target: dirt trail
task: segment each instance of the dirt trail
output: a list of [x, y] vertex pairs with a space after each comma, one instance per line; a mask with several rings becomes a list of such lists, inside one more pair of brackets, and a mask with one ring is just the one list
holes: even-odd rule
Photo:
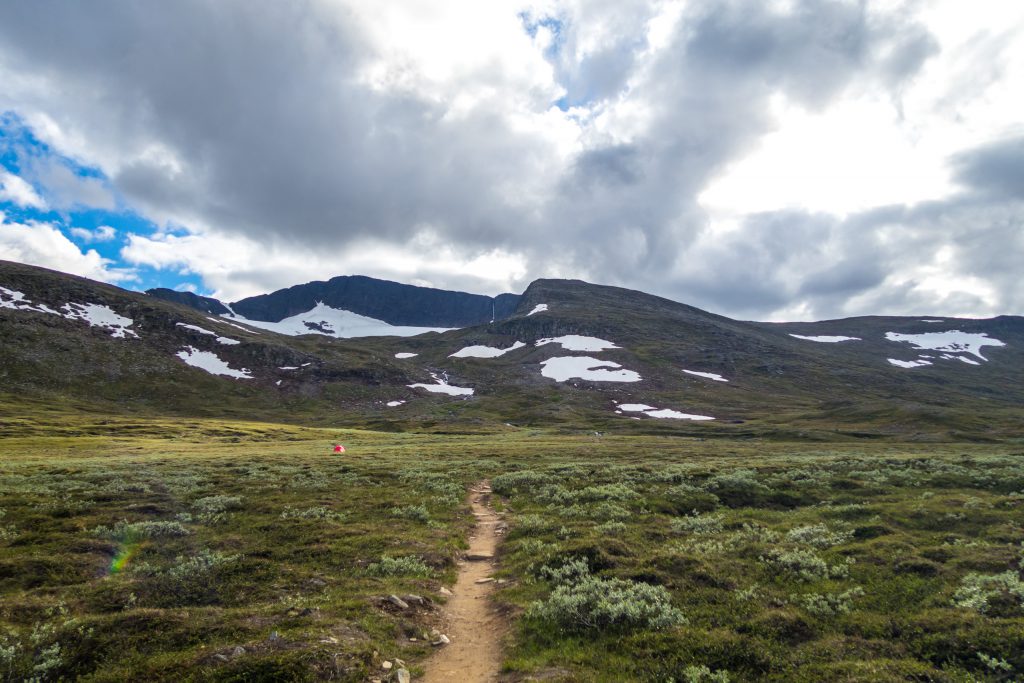
[[497, 680], [502, 660], [500, 642], [504, 632], [504, 622], [489, 600], [494, 587], [494, 581], [479, 582], [490, 578], [494, 569], [494, 556], [499, 536], [496, 532], [501, 521], [490, 506], [491, 488], [486, 480], [473, 486], [470, 498], [476, 525], [470, 536], [470, 547], [460, 565], [457, 581], [445, 609], [448, 636], [451, 642], [433, 655], [425, 664], [426, 672], [421, 681], [428, 683], [490, 683]]

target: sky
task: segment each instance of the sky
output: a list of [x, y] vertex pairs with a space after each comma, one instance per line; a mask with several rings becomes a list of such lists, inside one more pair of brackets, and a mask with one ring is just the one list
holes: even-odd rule
[[1024, 313], [1024, 3], [995, 0], [306, 0], [179, 0], [168, 2], [38, 0], [0, 5], [0, 259], [36, 264], [140, 290], [163, 285], [233, 301], [306, 281], [355, 274], [478, 293], [518, 292], [539, 277], [573, 278], [643, 290], [738, 319], [811, 320], [870, 314], [972, 316]]

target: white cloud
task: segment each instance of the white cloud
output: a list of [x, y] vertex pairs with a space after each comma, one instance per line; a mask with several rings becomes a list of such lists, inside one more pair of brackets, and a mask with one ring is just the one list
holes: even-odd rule
[[149, 236], [130, 234], [120, 256], [128, 263], [166, 269], [178, 269], [183, 273], [198, 274], [216, 298], [231, 301], [316, 279], [327, 279], [342, 274], [360, 274], [425, 286], [443, 288], [452, 287], [477, 293], [495, 294], [521, 290], [528, 271], [523, 257], [503, 250], [461, 251], [445, 243], [435, 234], [425, 229], [405, 245], [399, 246], [377, 240], [365, 240], [344, 250], [329, 252], [286, 243], [268, 244], [215, 232], [183, 235], [166, 233]]
[[38, 195], [30, 184], [20, 177], [0, 168], [0, 201], [6, 201], [22, 207], [41, 209], [46, 209], [46, 202]]
[[0, 259], [9, 260], [53, 269], [106, 282], [121, 282], [133, 280], [137, 275], [129, 269], [111, 267], [111, 262], [92, 249], [83, 252], [52, 224], [31, 221], [26, 223], [10, 222], [0, 213]]
[[[914, 310], [935, 301], [958, 311], [1017, 312], [1022, 304], [1008, 243], [1023, 214], [1017, 205], [981, 206], [963, 180], [993, 179], [992, 164], [958, 172], [950, 158], [1023, 132], [1018, 117], [1024, 105], [1024, 5], [996, 0], [881, 1], [514, 0], [510, 2], [383, 3], [370, 0], [273, 4], [263, 12], [248, 12], [244, 1], [156, 3], [144, 13], [121, 10], [116, 0], [99, 9], [78, 7], [53, 16], [26, 4], [0, 4], [0, 110], [14, 110], [42, 140], [80, 163], [103, 170], [108, 183], [41, 160], [21, 171], [55, 207], [127, 205], [158, 225], [185, 226], [178, 234], [132, 235], [122, 254], [129, 263], [196, 273], [223, 298], [232, 299], [313, 279], [355, 273], [488, 293], [518, 289], [535, 276], [577, 277], [637, 288], [735, 315], [778, 318]], [[958, 216], [955, 226], [930, 216], [927, 206]], [[105, 235], [75, 232], [78, 240], [97, 241]], [[1006, 194], [1013, 177], [989, 188]], [[80, 31], [100, 13], [95, 33]], [[552, 106], [564, 96], [569, 111]]]
[[84, 228], [73, 227], [69, 230], [73, 236], [86, 243], [111, 241], [117, 236], [117, 230], [111, 226], [103, 225], [92, 230]]

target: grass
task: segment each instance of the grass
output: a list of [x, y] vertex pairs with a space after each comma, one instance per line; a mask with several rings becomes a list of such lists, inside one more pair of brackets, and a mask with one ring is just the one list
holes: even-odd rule
[[[210, 420], [103, 419], [69, 415], [57, 430], [10, 426], [0, 444], [0, 680], [365, 680], [382, 675], [381, 662], [401, 657], [416, 674], [430, 652], [421, 635], [439, 624], [440, 588], [455, 581], [455, 558], [473, 521], [464, 493], [471, 482], [490, 477], [511, 530], [501, 552], [499, 601], [513, 623], [504, 672], [511, 681], [534, 675], [564, 681], [1014, 680], [1024, 674], [1024, 609], [1021, 584], [1024, 460], [1018, 447], [993, 445], [799, 444], [644, 436], [600, 438], [518, 428], [495, 435], [385, 433]], [[402, 611], [380, 598], [411, 593], [431, 601]], [[340, 458], [329, 451], [340, 440], [349, 450]]]

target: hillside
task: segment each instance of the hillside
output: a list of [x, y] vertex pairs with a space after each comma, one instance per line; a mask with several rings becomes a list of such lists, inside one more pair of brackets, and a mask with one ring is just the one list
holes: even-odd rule
[[[564, 280], [539, 280], [530, 285], [503, 319], [438, 333], [341, 339], [321, 334], [290, 336], [242, 322], [242, 310], [232, 303], [237, 318], [219, 316], [179, 303], [35, 267], [3, 262], [0, 269], [0, 366], [5, 418], [37, 417], [57, 408], [131, 414], [237, 417], [316, 425], [441, 431], [500, 430], [512, 425], [623, 433], [818, 439], [892, 438], [933, 440], [1021, 438], [1024, 401], [1024, 318], [1006, 316], [990, 319], [868, 317], [812, 323], [764, 323], [737, 321], [641, 292]], [[409, 321], [375, 312], [378, 321]]]

